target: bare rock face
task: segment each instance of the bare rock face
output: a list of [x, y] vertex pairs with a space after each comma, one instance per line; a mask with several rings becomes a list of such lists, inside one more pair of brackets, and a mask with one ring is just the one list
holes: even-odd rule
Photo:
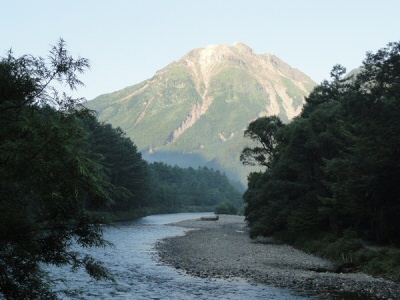
[[[311, 79], [300, 71], [291, 67], [276, 56], [269, 54], [255, 54], [251, 48], [241, 42], [233, 45], [214, 45], [192, 50], [179, 60], [160, 70], [150, 79], [117, 92], [100, 96], [88, 103], [88, 107], [98, 111], [100, 120], [105, 121], [122, 128], [144, 154], [158, 160], [156, 156], [170, 152], [194, 155], [198, 160], [215, 168], [220, 168], [244, 182], [250, 169], [244, 168], [239, 161], [240, 152], [248, 143], [243, 137], [243, 133], [249, 123], [260, 116], [278, 115], [283, 121], [287, 122], [300, 113], [306, 97], [316, 84]], [[171, 164], [177, 162], [164, 161]]]

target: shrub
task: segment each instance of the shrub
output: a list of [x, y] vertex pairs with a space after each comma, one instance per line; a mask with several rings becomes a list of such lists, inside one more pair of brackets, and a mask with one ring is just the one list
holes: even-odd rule
[[215, 214], [221, 214], [236, 215], [237, 213], [237, 209], [232, 203], [226, 202], [224, 202], [222, 203], [216, 207], [215, 212]]

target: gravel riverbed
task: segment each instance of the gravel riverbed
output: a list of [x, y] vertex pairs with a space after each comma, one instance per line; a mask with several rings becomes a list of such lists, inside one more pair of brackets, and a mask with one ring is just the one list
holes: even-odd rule
[[329, 261], [305, 253], [285, 244], [280, 244], [268, 239], [256, 241], [249, 238], [246, 224], [243, 216], [236, 216], [220, 215], [218, 221], [198, 220], [190, 220], [179, 222], [172, 225], [189, 228], [185, 235], [167, 238], [157, 243], [156, 248], [161, 261], [176, 268], [184, 270], [191, 275], [206, 278], [243, 278], [255, 284], [264, 284], [281, 287], [289, 288], [303, 295], [313, 296], [320, 299], [400, 299], [400, 286], [393, 282], [367, 275], [363, 273], [335, 273], [333, 266]]

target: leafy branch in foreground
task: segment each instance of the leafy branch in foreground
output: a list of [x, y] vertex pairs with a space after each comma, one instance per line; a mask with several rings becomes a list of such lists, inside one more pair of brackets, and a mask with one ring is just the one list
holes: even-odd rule
[[0, 293], [8, 299], [53, 299], [58, 298], [41, 266], [48, 264], [59, 266], [68, 265], [74, 268], [83, 267], [96, 279], [111, 278], [107, 271], [90, 257], [82, 257], [71, 250], [71, 244], [77, 244], [82, 247], [101, 247], [109, 245], [102, 237], [102, 227], [104, 220], [89, 215], [85, 208], [105, 205], [111, 202], [111, 194], [114, 188], [105, 177], [103, 169], [87, 146], [87, 131], [82, 128], [80, 119], [91, 116], [91, 112], [81, 106], [83, 99], [74, 99], [64, 94], [60, 97], [53, 85], [54, 81], [74, 89], [82, 83], [75, 74], [84, 72], [89, 66], [88, 60], [83, 58], [74, 59], [68, 54], [64, 41], [60, 40], [51, 50], [48, 59], [38, 58], [28, 55], [15, 58], [11, 52], [0, 60], [0, 251]]

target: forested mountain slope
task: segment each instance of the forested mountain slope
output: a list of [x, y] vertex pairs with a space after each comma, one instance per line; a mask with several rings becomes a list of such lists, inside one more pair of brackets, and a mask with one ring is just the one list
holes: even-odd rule
[[234, 175], [244, 183], [249, 170], [242, 166], [239, 160], [239, 154], [248, 141], [243, 138], [243, 133], [248, 123], [261, 116], [277, 115], [286, 122], [299, 114], [304, 103], [304, 99], [316, 84], [310, 78], [298, 70], [291, 67], [276, 56], [268, 54], [257, 55], [250, 48], [240, 42], [232, 46], [220, 45], [192, 50], [178, 61], [172, 63], [156, 73], [153, 77], [140, 83], [109, 94], [102, 95], [87, 103], [88, 107], [97, 111], [100, 120], [122, 128], [135, 143], [146, 159], [153, 161], [159, 160], [173, 164], [185, 164], [194, 166], [203, 165], [224, 170], [230, 176]]

